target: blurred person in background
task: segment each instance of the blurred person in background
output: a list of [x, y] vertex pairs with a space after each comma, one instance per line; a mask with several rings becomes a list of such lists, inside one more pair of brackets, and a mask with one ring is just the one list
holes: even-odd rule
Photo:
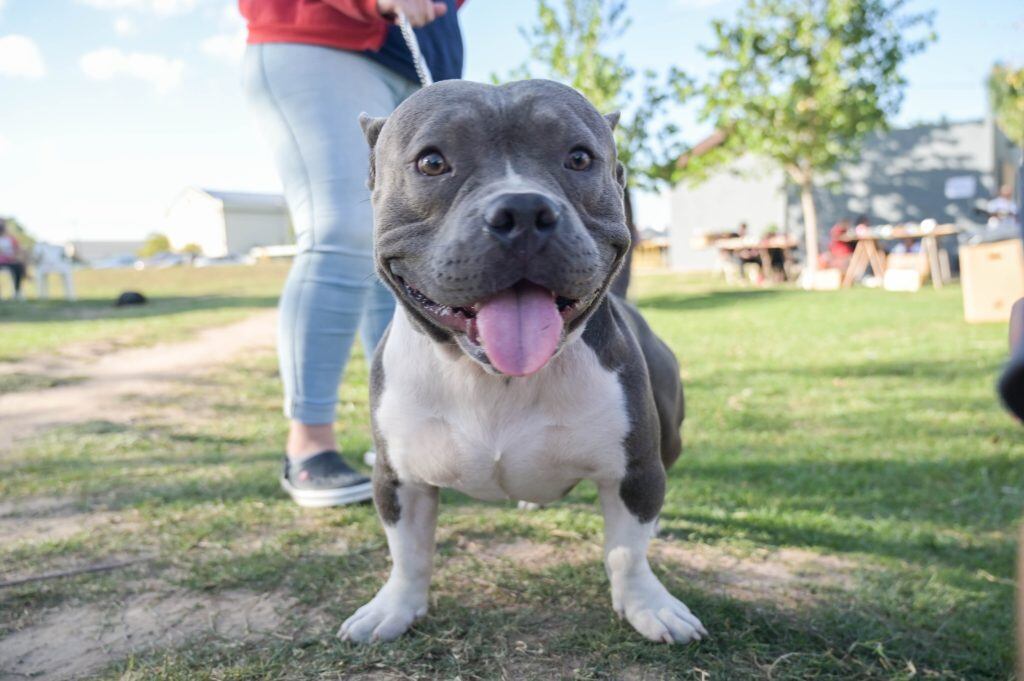
[[851, 230], [851, 222], [847, 219], [842, 219], [833, 226], [829, 232], [830, 241], [827, 252], [819, 255], [819, 267], [823, 269], [835, 268], [845, 272], [852, 258], [855, 244], [845, 239]]
[[334, 424], [339, 385], [357, 330], [367, 357], [371, 357], [392, 317], [395, 303], [389, 290], [376, 278], [372, 257], [373, 217], [367, 185], [369, 150], [357, 120], [361, 112], [377, 117], [386, 116], [419, 87], [414, 61], [395, 21], [401, 12], [415, 29], [422, 53], [435, 81], [462, 77], [463, 45], [456, 12], [464, 0], [240, 0], [239, 7], [248, 24], [248, 45], [244, 63], [244, 88], [262, 131], [270, 143], [296, 233], [297, 255], [281, 296], [278, 341], [280, 371], [284, 387], [284, 413], [290, 420], [281, 484], [294, 500], [302, 506], [331, 506], [368, 500], [372, 495], [370, 479], [348, 467], [339, 454]]
[[1017, 227], [1017, 205], [1013, 200], [1013, 191], [1011, 185], [1004, 185], [996, 196], [989, 201], [985, 209], [989, 215], [987, 225], [989, 229], [1012, 228]]
[[0, 219], [0, 270], [7, 269], [10, 273], [13, 281], [14, 295], [15, 300], [24, 300], [21, 284], [25, 275], [24, 255], [17, 239], [8, 231], [5, 219]]

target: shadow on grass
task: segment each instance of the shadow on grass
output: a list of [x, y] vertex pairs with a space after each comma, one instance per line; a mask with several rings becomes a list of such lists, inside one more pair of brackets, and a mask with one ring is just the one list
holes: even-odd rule
[[70, 321], [124, 319], [138, 319], [190, 311], [203, 311], [242, 308], [274, 307], [279, 300], [274, 296], [222, 296], [166, 297], [149, 297], [146, 305], [115, 307], [112, 299], [82, 299], [74, 302], [58, 301], [27, 302], [21, 305], [0, 307], [0, 322], [62, 323]]
[[874, 360], [859, 357], [848, 362], [826, 365], [816, 365], [769, 367], [743, 370], [744, 374], [757, 374], [773, 376], [791, 376], [795, 378], [815, 377], [845, 379], [850, 378], [906, 378], [945, 381], [955, 379], [982, 377], [991, 377], [994, 382], [1000, 367], [993, 363], [983, 363], [971, 358], [951, 360], [910, 360], [906, 361]]
[[[714, 539], [741, 536], [764, 545], [819, 547], [832, 552], [863, 552], [924, 565], [940, 564], [953, 569], [981, 570], [1007, 578], [1013, 573], [1014, 543], [1000, 532], [1019, 517], [1024, 505], [1024, 482], [1018, 461], [1009, 453], [917, 460], [886, 458], [850, 460], [773, 460], [759, 455], [755, 460], [705, 463], [698, 452], [670, 476], [670, 500], [661, 516], [670, 536], [692, 537], [693, 532], [672, 529], [677, 520], [700, 526], [696, 533]], [[696, 509], [672, 499], [686, 500], [686, 489], [698, 489], [697, 496], [705, 498], [710, 490], [722, 490], [716, 511]], [[736, 511], [722, 515], [721, 508]]]
[[44, 374], [24, 372], [13, 372], [9, 373], [0, 373], [0, 395], [17, 392], [33, 391], [72, 385], [81, 382], [84, 378], [76, 376], [66, 377], [62, 376], [58, 377]]
[[701, 293], [661, 293], [646, 295], [638, 299], [637, 304], [640, 309], [679, 311], [697, 310], [718, 308], [779, 298], [787, 298], [800, 295], [799, 291], [781, 288], [766, 288], [764, 289], [731, 289], [717, 290]]

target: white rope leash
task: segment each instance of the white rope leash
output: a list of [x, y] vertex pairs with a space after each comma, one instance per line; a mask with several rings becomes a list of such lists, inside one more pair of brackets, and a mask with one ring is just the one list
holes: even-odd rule
[[406, 44], [412, 56], [414, 67], [421, 83], [423, 87], [429, 86], [434, 82], [429, 68], [421, 52], [417, 38], [410, 23], [402, 12], [397, 12], [399, 28]]

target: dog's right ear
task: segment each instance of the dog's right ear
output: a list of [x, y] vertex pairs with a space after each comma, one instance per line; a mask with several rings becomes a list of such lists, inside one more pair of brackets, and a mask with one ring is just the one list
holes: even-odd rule
[[359, 115], [359, 122], [365, 137], [370, 148], [369, 153], [369, 171], [367, 181], [367, 185], [370, 190], [374, 189], [375, 183], [375, 147], [381, 131], [387, 119], [386, 117], [373, 117], [364, 112]]
[[359, 115], [359, 122], [365, 137], [371, 149], [375, 146], [381, 131], [388, 117], [373, 117], [364, 112]]

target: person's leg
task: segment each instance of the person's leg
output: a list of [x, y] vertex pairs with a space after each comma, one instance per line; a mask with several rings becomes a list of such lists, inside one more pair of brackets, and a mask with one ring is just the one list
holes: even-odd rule
[[364, 341], [375, 343], [380, 331], [371, 332], [369, 319], [388, 315], [387, 302], [368, 293], [375, 281], [372, 262], [372, 216], [367, 182], [368, 150], [357, 120], [360, 112], [386, 116], [408, 91], [404, 80], [363, 57], [341, 51], [303, 45], [275, 44], [250, 47], [246, 59], [246, 87], [261, 125], [272, 145], [297, 234], [299, 251], [282, 295], [279, 334], [280, 367], [285, 389], [285, 413], [292, 421], [287, 453], [296, 460], [335, 447], [333, 428], [338, 385], [367, 300], [373, 298]]
[[13, 280], [15, 298], [20, 299], [24, 296], [21, 289], [23, 279], [25, 274], [25, 266], [21, 263], [14, 263], [11, 265], [11, 269]]

